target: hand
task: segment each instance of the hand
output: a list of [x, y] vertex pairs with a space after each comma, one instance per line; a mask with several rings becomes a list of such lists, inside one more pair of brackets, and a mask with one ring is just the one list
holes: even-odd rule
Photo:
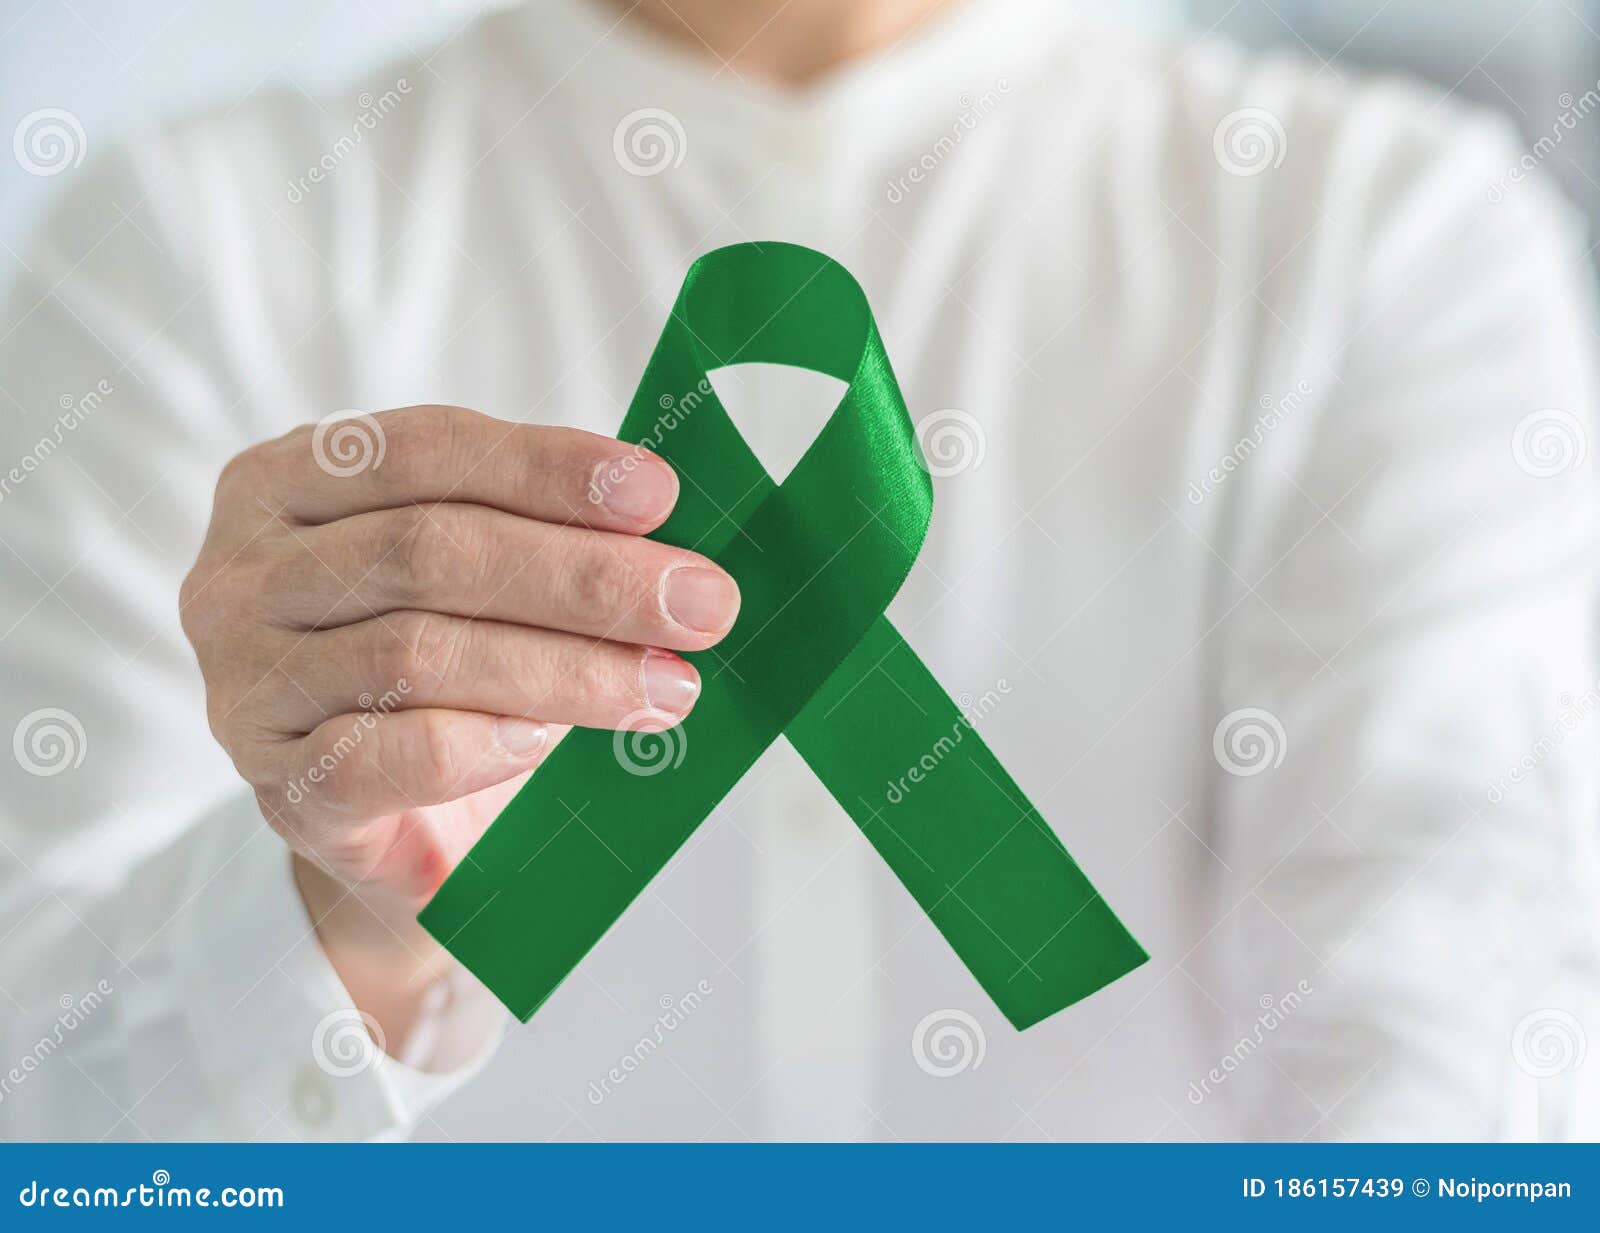
[[[713, 646], [733, 624], [740, 600], [734, 581], [706, 557], [641, 538], [667, 518], [678, 495], [678, 478], [666, 463], [643, 449], [577, 430], [511, 424], [460, 408], [418, 405], [336, 424], [301, 428], [239, 454], [222, 472], [207, 538], [180, 594], [183, 624], [204, 676], [211, 729], [255, 794], [265, 819], [300, 856], [299, 881], [331, 956], [344, 940], [361, 938], [360, 952], [384, 951], [386, 931], [409, 950], [413, 980], [436, 969], [441, 957], [410, 919], [568, 727], [671, 726], [690, 710], [701, 686], [695, 668], [673, 652]], [[353, 440], [366, 452], [351, 466], [339, 449]], [[351, 917], [352, 889], [365, 919]], [[348, 928], [328, 926], [343, 910]]]

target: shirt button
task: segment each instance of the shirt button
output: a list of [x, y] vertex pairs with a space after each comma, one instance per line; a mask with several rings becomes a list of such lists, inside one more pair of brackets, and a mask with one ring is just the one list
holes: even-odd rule
[[325, 1078], [316, 1070], [308, 1068], [301, 1071], [294, 1084], [292, 1094], [292, 1106], [299, 1119], [309, 1126], [320, 1126], [326, 1123], [332, 1114], [334, 1103]]

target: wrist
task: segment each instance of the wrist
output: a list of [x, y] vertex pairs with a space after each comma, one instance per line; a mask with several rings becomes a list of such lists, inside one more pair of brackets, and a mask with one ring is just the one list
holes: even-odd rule
[[400, 897], [347, 884], [295, 852], [292, 857], [294, 879], [322, 949], [358, 1009], [373, 1018], [382, 1034], [381, 1042], [392, 1054], [400, 1051], [415, 1024], [429, 990], [459, 965], [416, 921], [412, 906]]

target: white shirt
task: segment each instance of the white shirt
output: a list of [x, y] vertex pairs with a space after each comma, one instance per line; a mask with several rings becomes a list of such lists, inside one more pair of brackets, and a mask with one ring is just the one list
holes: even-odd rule
[[[1149, 1138], [1483, 1136], [1571, 1132], [1562, 1101], [1580, 1071], [1534, 1052], [1592, 1016], [1596, 812], [1593, 524], [1591, 314], [1579, 227], [1535, 175], [1490, 198], [1521, 154], [1500, 123], [1394, 83], [1333, 84], [1301, 66], [1098, 30], [1048, 4], [989, 2], [958, 8], [796, 101], [614, 25], [611, 11], [566, 0], [486, 18], [433, 54], [330, 99], [262, 95], [72, 171], [0, 324], [7, 480], [0, 488], [0, 666], [20, 756], [3, 762], [2, 1059], [35, 1058], [0, 1086], [5, 1137]], [[1023, 1034], [1013, 1030], [787, 743], [772, 748], [528, 1026], [514, 1025], [468, 981], [446, 990], [407, 1055], [374, 1062], [290, 881], [287, 857], [208, 733], [199, 677], [178, 625], [175, 592], [200, 543], [218, 468], [246, 445], [337, 410], [448, 401], [519, 419], [614, 431], [685, 270], [698, 253], [752, 237], [799, 241], [835, 255], [863, 283], [915, 419], [962, 411], [966, 469], [939, 478], [929, 542], [889, 615], [954, 698], [986, 699], [979, 729], [1153, 958], [1136, 973]], [[744, 433], [779, 472], [830, 410], [814, 383], [755, 369], [720, 376]], [[939, 1054], [930, 1015], [948, 1020], [965, 1045]], [[26, 740], [55, 723], [65, 745]]]

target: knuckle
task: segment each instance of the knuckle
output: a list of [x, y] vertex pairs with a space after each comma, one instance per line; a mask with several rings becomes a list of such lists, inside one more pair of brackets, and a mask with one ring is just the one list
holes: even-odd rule
[[285, 842], [292, 843], [297, 839], [296, 829], [286, 814], [281, 791], [274, 787], [258, 786], [253, 789], [259, 812], [271, 831]]
[[427, 470], [429, 463], [429, 450], [439, 433], [430, 430], [428, 407], [408, 407], [381, 412], [374, 417], [385, 443], [385, 457], [381, 477], [401, 490], [411, 487]]
[[248, 514], [247, 525], [259, 525], [260, 519], [253, 507], [260, 501], [263, 446], [244, 451], [225, 464], [218, 478], [209, 528], [198, 557], [180, 583], [178, 593], [180, 626], [192, 643], [227, 616], [235, 598], [234, 591], [241, 571], [262, 554], [256, 539], [267, 539], [258, 527], [254, 536], [235, 547], [231, 546], [241, 525], [241, 514]]
[[574, 626], [578, 628], [608, 630], [635, 606], [640, 585], [632, 570], [610, 554], [585, 550], [572, 554], [562, 571], [562, 603]]
[[217, 690], [208, 686], [206, 693], [206, 715], [209, 729], [217, 743], [226, 751], [231, 751], [233, 744], [233, 728], [231, 710]]
[[437, 477], [442, 459], [452, 458], [468, 420], [474, 413], [458, 406], [418, 405], [380, 412], [374, 418], [384, 438], [386, 452], [381, 475], [389, 485], [402, 492], [419, 490]]
[[311, 565], [321, 574], [324, 566], [314, 561], [298, 541], [286, 537], [281, 541], [263, 536], [259, 542], [241, 554], [241, 562], [248, 562], [251, 574], [251, 601], [257, 603], [268, 597], [301, 593], [306, 590]]
[[438, 570], [442, 555], [442, 537], [427, 508], [413, 507], [383, 518], [376, 546], [377, 560], [393, 596], [404, 602], [420, 601], [433, 593], [438, 583]]
[[613, 440], [608, 451], [598, 448], [590, 434], [571, 429], [545, 428], [532, 441], [532, 447], [540, 456], [540, 470], [547, 470], [562, 497], [587, 504], [596, 464], [609, 455], [621, 455], [628, 448]]
[[332, 819], [353, 820], [373, 816], [371, 803], [374, 780], [371, 763], [394, 751], [386, 750], [372, 734], [378, 721], [344, 716], [323, 723], [311, 733], [302, 751], [282, 779], [257, 787], [278, 789], [289, 806], [288, 817], [324, 821]]
[[225, 632], [234, 628], [241, 601], [249, 598], [241, 594], [240, 567], [231, 563], [216, 568], [203, 561], [196, 563], [180, 584], [178, 600], [180, 627], [196, 651], [202, 667], [206, 667], [209, 652]]
[[415, 726], [415, 749], [410, 751], [412, 761], [425, 781], [426, 789], [430, 795], [445, 795], [460, 781], [462, 766], [452, 735], [452, 726], [447, 715], [441, 712], [428, 712], [421, 715], [419, 722]]
[[207, 690], [207, 719], [214, 737], [232, 761], [239, 776], [253, 786], [268, 786], [275, 782], [271, 761], [264, 754], [276, 738], [269, 725], [260, 722], [259, 717], [241, 705], [242, 699], [237, 690]]
[[380, 624], [376, 667], [382, 681], [438, 681], [448, 676], [459, 650], [461, 631], [454, 622], [436, 613], [421, 611], [405, 611]]
[[365, 734], [363, 725], [341, 718], [320, 725], [312, 734], [304, 761], [294, 785], [294, 791], [305, 796], [314, 796], [324, 806], [339, 810], [359, 804], [360, 776], [357, 772]]
[[275, 762], [266, 754], [279, 738], [263, 730], [259, 725], [235, 715], [220, 720], [220, 726], [226, 737], [222, 744], [240, 778], [253, 789], [260, 791], [272, 791], [282, 789], [285, 781], [278, 773]]
[[253, 453], [257, 459], [254, 481], [264, 483], [269, 475], [274, 477], [284, 486], [293, 489], [300, 488], [320, 472], [317, 463], [318, 450], [317, 443], [318, 425], [312, 422], [296, 426], [277, 438], [254, 447], [246, 453]]
[[235, 455], [224, 464], [219, 474], [214, 493], [214, 509], [220, 509], [243, 500], [247, 500], [259, 493], [264, 485], [264, 477], [271, 443], [254, 445]]
[[426, 513], [424, 532], [432, 540], [434, 569], [444, 584], [454, 587], [470, 569], [487, 565], [489, 555], [490, 539], [474, 507], [455, 503], [437, 503], [425, 507]]
[[[259, 761], [259, 749], [277, 732], [281, 699], [291, 687], [282, 646], [256, 628], [233, 634], [218, 633], [202, 638], [195, 651], [204, 686], [204, 707], [208, 728], [219, 746], [233, 757], [240, 775], [250, 780], [250, 766]], [[217, 622], [219, 630], [238, 629], [238, 619]], [[250, 765], [240, 761], [242, 755]]]
[[643, 708], [646, 704], [642, 673], [642, 652], [635, 653], [601, 644], [581, 656], [568, 670], [574, 688], [593, 705], [603, 709], [614, 708], [622, 714]]
[[178, 594], [179, 616], [180, 627], [191, 644], [196, 644], [210, 626], [208, 606], [209, 602], [206, 596], [208, 575], [203, 573], [197, 563], [181, 581]]

